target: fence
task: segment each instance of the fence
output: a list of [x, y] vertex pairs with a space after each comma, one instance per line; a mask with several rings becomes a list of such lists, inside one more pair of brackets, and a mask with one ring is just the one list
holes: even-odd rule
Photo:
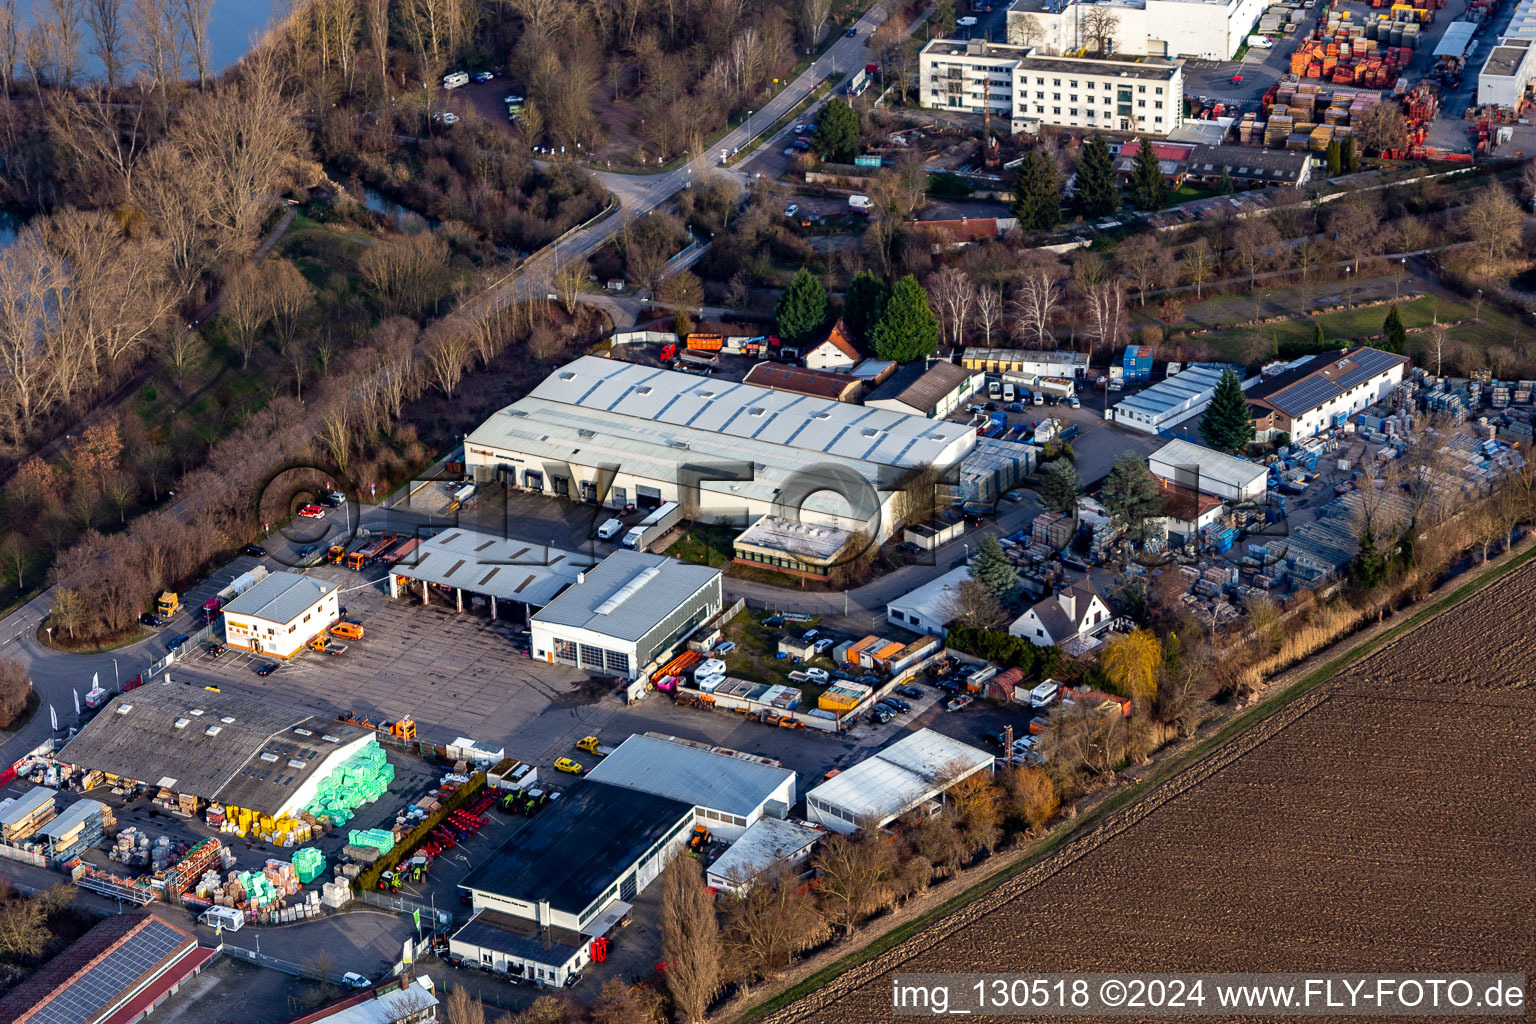
[[325, 971], [273, 957], [240, 946], [221, 944], [218, 948], [222, 953], [291, 975], [339, 985], [343, 984], [342, 975]]
[[374, 890], [363, 890], [358, 897], [364, 903], [412, 917], [419, 911], [424, 922], [435, 922], [436, 926], [446, 928], [451, 923], [452, 917], [450, 911], [437, 909], [430, 905], [398, 895], [389, 894]]
[[42, 854], [7, 845], [0, 845], [0, 857], [42, 868], [48, 867], [48, 861]]
[[679, 337], [675, 333], [650, 331], [627, 331], [614, 333], [609, 340], [614, 345], [645, 344], [658, 344], [679, 343]]
[[177, 659], [182, 652], [194, 650], [203, 641], [209, 638], [220, 625], [217, 619], [190, 634], [185, 642], [175, 651], [170, 652], [163, 658], [148, 668], [142, 675], [142, 681], [146, 682], [168, 669]]

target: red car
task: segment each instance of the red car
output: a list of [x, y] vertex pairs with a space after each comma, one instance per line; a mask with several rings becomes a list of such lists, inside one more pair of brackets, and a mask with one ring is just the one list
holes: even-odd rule
[[1243, 76], [1239, 74], [1232, 77], [1232, 84], [1241, 84], [1243, 80]]
[[316, 519], [323, 518], [325, 514], [325, 510], [322, 506], [311, 504], [301, 507], [298, 511], [298, 515], [308, 518]]

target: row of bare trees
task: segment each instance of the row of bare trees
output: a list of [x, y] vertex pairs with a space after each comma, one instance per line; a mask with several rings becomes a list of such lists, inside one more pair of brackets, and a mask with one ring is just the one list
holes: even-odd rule
[[0, 0], [0, 94], [8, 94], [23, 81], [30, 84], [38, 96], [50, 85], [70, 89], [85, 80], [88, 59], [95, 59], [109, 91], [136, 79], [147, 89], [164, 94], [190, 72], [204, 85], [212, 72], [209, 41], [211, 0], [34, 0], [24, 9], [18, 0]]

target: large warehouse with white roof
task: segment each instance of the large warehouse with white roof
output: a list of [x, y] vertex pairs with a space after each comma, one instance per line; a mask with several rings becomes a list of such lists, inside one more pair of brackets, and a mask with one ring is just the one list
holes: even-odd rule
[[[744, 525], [769, 514], [885, 537], [890, 532], [900, 479], [916, 467], [949, 468], [974, 448], [975, 432], [963, 424], [874, 409], [587, 355], [555, 371], [523, 399], [493, 415], [465, 439], [465, 466], [481, 483], [500, 478], [526, 489], [615, 506], [655, 507], [676, 500], [695, 517], [726, 518]], [[696, 506], [688, 491], [698, 487]]]
[[926, 728], [917, 730], [809, 791], [806, 796], [807, 818], [841, 833], [853, 833], [864, 827], [879, 828], [938, 797], [965, 778], [992, 767], [994, 759], [987, 752]]

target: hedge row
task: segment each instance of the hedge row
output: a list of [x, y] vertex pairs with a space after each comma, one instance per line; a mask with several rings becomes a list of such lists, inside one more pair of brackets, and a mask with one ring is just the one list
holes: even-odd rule
[[946, 647], [1005, 666], [1019, 668], [1027, 678], [1036, 674], [1051, 675], [1057, 670], [1061, 662], [1061, 653], [1058, 647], [1038, 647], [1025, 638], [998, 631], [962, 626], [951, 626], [946, 637]]
[[485, 785], [487, 776], [482, 772], [474, 772], [468, 782], [462, 785], [444, 802], [438, 810], [429, 815], [389, 851], [363, 870], [354, 881], [359, 892], [374, 890], [384, 872], [392, 869], [411, 854], [428, 838], [432, 830], [441, 824], [451, 813], [464, 807]]

